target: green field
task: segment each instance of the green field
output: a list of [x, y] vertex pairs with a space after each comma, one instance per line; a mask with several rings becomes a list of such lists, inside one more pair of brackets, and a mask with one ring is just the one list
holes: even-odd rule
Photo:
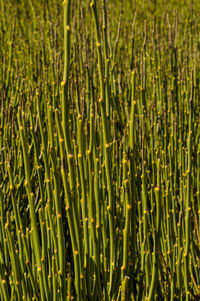
[[33, 300], [40, 301], [111, 301], [179, 301], [200, 300], [200, 2], [196, 0], [165, 1], [161, 0], [39, 0], [0, 0], [0, 300], [11, 301]]

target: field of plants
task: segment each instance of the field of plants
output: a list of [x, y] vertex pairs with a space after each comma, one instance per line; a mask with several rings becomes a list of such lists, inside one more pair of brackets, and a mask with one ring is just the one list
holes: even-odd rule
[[40, 301], [99, 301], [145, 301], [200, 300], [200, 2], [196, 0], [167, 1], [163, 0], [63, 0], [0, 0], [0, 300], [11, 301], [33, 300]]

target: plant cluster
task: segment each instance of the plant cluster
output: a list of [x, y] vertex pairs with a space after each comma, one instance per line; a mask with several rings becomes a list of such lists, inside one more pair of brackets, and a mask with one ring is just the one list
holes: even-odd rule
[[38, 1], [30, 0], [8, 1], [0, 0], [0, 58], [1, 62], [0, 83], [0, 300], [35, 300], [39, 301], [90, 300], [198, 300], [200, 296], [200, 45], [200, 25], [199, 18], [200, 6], [197, 1], [137, 1], [125, 0], [105, 1], [55, 0]]

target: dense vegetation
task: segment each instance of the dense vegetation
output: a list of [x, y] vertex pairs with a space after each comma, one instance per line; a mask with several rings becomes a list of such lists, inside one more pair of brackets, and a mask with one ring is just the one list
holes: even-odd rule
[[196, 300], [200, 300], [200, 18], [200, 4], [198, 0], [188, 1], [94, 0], [90, 1], [72, 0], [41, 0], [0, 0], [0, 300], [53, 300]]

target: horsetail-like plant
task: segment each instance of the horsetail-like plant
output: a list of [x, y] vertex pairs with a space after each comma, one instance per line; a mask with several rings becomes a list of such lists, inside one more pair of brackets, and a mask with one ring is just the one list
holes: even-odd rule
[[114, 1], [100, 0], [82, 1], [78, 0], [50, 1], [6, 1], [0, 0], [0, 56], [1, 60], [0, 89], [0, 300], [63, 300], [135, 300], [198, 300], [200, 296], [200, 110], [199, 96], [200, 92], [199, 18], [200, 6], [197, 0], [177, 2], [171, 1]]

